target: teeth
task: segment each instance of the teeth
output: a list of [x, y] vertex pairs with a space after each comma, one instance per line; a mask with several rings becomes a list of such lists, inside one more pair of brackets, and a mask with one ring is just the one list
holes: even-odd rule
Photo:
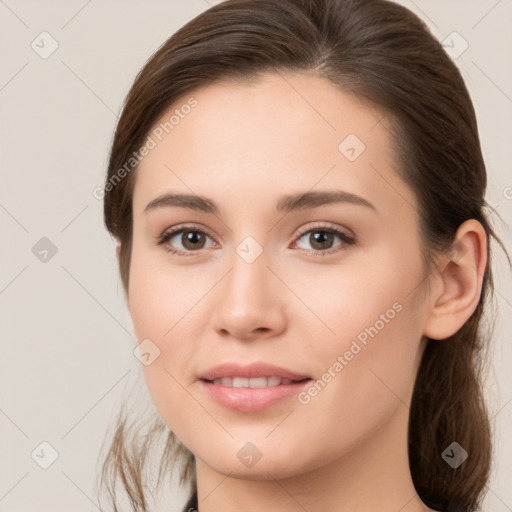
[[282, 379], [278, 377], [269, 377], [268, 380], [268, 386], [276, 386], [281, 384]]
[[294, 381], [290, 379], [282, 379], [278, 377], [268, 377], [270, 378], [262, 377], [257, 378], [225, 377], [224, 378], [216, 379], [212, 382], [216, 385], [220, 385], [239, 388], [257, 388], [272, 387], [280, 385], [292, 384]]

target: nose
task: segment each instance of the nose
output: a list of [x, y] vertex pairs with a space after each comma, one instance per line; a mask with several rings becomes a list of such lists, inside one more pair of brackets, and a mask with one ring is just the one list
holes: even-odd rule
[[232, 267], [217, 288], [217, 304], [213, 320], [216, 331], [222, 336], [226, 337], [230, 336], [242, 340], [249, 340], [274, 337], [284, 331], [286, 324], [285, 305], [286, 297], [283, 285], [275, 276], [275, 270], [271, 271], [268, 267], [268, 259], [264, 251], [256, 260], [249, 263], [235, 253], [232, 261]]

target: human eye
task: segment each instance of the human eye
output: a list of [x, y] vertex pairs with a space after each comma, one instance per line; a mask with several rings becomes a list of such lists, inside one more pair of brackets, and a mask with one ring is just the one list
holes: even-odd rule
[[[197, 225], [188, 225], [184, 226], [178, 226], [164, 232], [157, 240], [157, 246], [163, 246], [165, 250], [173, 254], [184, 256], [192, 256], [201, 249], [205, 249], [215, 244], [208, 246], [206, 243], [207, 239], [211, 237]], [[182, 245], [176, 249], [175, 244]]]
[[[294, 245], [295, 245], [303, 239], [314, 248], [312, 249], [301, 247], [299, 243], [299, 248], [304, 250], [309, 254], [316, 256], [324, 256], [343, 251], [356, 243], [355, 237], [350, 235], [336, 227], [322, 224], [312, 226], [301, 229]], [[213, 240], [199, 225], [191, 224], [192, 225], [178, 226], [170, 229], [164, 232], [161, 236], [157, 238], [157, 245], [162, 246], [167, 252], [181, 256], [192, 256], [201, 249], [207, 249], [215, 246], [215, 242], [208, 244], [208, 239]], [[337, 238], [340, 242], [334, 245]]]
[[[336, 227], [323, 224], [318, 224], [311, 227], [307, 228], [301, 230], [296, 240], [300, 242], [304, 237], [306, 240], [306, 244], [310, 244], [313, 249], [309, 249], [305, 248], [306, 252], [315, 256], [325, 256], [346, 250], [356, 243], [356, 238]], [[337, 237], [340, 243], [333, 245]], [[298, 248], [304, 249], [303, 246]]]

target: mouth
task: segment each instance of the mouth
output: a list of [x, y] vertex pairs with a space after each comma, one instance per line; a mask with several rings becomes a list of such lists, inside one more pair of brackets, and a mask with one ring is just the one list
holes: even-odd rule
[[300, 381], [311, 377], [308, 375], [300, 374], [286, 368], [263, 362], [255, 362], [245, 365], [233, 362], [226, 362], [213, 367], [199, 375], [200, 379], [220, 384], [224, 381], [224, 385], [234, 385], [234, 387], [264, 387], [278, 385], [285, 383]]
[[308, 378], [295, 380], [293, 379], [283, 378], [275, 376], [269, 377], [258, 377], [254, 378], [236, 377], [225, 377], [212, 380], [200, 379], [202, 380], [218, 386], [223, 386], [237, 388], [264, 388], [295, 384], [304, 382], [312, 379]]
[[225, 363], [212, 368], [199, 376], [201, 387], [209, 398], [226, 408], [243, 412], [253, 412], [262, 411], [286, 400], [296, 395], [313, 380], [311, 377], [293, 372], [287, 369], [266, 363], [258, 362], [245, 366], [234, 363]]

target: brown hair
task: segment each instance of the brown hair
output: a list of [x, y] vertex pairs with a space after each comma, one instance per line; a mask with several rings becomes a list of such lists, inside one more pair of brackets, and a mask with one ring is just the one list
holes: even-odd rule
[[[107, 229], [120, 243], [120, 273], [126, 294], [128, 290], [132, 234], [132, 198], [137, 166], [126, 170], [126, 161], [140, 148], [158, 119], [173, 105], [194, 90], [220, 80], [254, 80], [264, 72], [298, 71], [311, 72], [378, 108], [387, 116], [399, 164], [398, 173], [414, 192], [418, 200], [426, 278], [434, 269], [436, 251], [450, 251], [457, 228], [467, 219], [476, 219], [483, 225], [489, 241], [492, 236], [507, 253], [494, 232], [485, 213], [486, 174], [473, 105], [460, 72], [419, 17], [398, 4], [385, 0], [227, 0], [203, 12], [169, 38], [140, 71], [127, 97], [114, 135], [105, 186], [104, 217]], [[419, 496], [431, 509], [475, 511], [480, 504], [490, 475], [492, 455], [491, 427], [481, 388], [491, 334], [480, 329], [484, 304], [494, 290], [489, 255], [480, 300], [473, 314], [458, 332], [444, 341], [429, 340], [416, 378], [410, 413], [408, 437], [410, 471]], [[129, 415], [120, 413], [112, 443], [103, 464], [101, 479], [107, 485], [116, 511], [115, 482], [120, 477], [134, 510], [147, 511], [146, 491], [150, 483], [142, 477], [152, 437], [167, 433], [157, 484], [174, 462], [181, 461], [181, 481], [195, 487], [195, 459], [158, 417], [145, 436], [129, 434], [139, 428], [128, 428]], [[467, 460], [454, 470], [441, 457], [443, 450], [455, 440], [470, 454]]]

